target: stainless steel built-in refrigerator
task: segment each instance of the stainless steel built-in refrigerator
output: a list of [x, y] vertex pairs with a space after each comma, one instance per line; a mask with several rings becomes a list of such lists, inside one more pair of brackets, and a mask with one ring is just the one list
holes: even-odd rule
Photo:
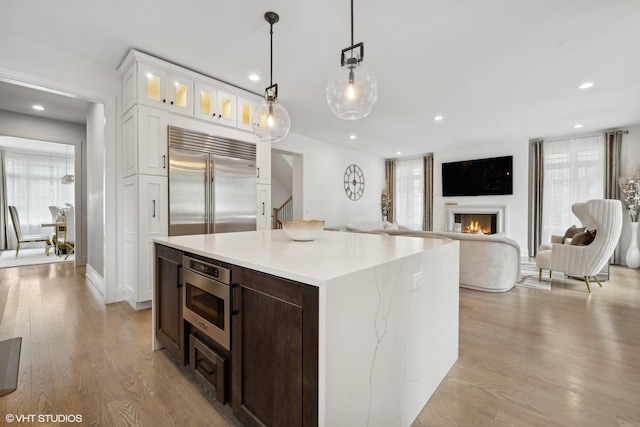
[[169, 127], [169, 232], [170, 236], [256, 230], [256, 188], [255, 145], [244, 142], [220, 138], [175, 127]]

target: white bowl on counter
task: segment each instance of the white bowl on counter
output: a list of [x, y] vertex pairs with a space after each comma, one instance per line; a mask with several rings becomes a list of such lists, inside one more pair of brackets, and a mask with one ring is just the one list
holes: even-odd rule
[[325, 224], [325, 220], [295, 220], [293, 221], [287, 221], [283, 222], [283, 229], [289, 238], [296, 241], [313, 241], [321, 232], [324, 228]]

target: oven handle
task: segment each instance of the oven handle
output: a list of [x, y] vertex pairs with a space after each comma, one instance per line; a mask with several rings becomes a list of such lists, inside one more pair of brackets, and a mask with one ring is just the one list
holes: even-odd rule
[[231, 285], [231, 315], [236, 315], [240, 313], [240, 310], [236, 308], [236, 300], [240, 301], [239, 300], [239, 297], [235, 296], [239, 294], [235, 291], [240, 289], [240, 285], [235, 283], [234, 283], [232, 284]]

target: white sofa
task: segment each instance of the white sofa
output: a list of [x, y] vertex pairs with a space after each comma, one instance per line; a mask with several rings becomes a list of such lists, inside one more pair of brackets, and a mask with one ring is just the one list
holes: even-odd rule
[[460, 241], [460, 287], [489, 292], [506, 292], [513, 288], [520, 279], [520, 248], [517, 242], [500, 234], [489, 235], [462, 233], [401, 230], [391, 230], [377, 229], [372, 231], [395, 235], [422, 237], [448, 238]]
[[409, 228], [395, 224], [383, 221], [374, 221], [372, 222], [363, 222], [348, 224], [345, 227], [346, 231], [357, 232], [383, 232], [387, 230], [404, 230], [408, 231]]

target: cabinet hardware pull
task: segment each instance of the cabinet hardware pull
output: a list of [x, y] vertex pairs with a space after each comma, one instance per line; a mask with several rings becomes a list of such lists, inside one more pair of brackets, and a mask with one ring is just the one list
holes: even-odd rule
[[153, 211], [152, 216], [154, 219], [156, 216], [156, 201], [154, 200], [152, 200], [153, 207]]
[[163, 169], [166, 169], [166, 155], [163, 155], [162, 158], [162, 164]]
[[174, 103], [175, 102], [171, 101], [170, 104], [173, 105]]
[[217, 117], [221, 118], [223, 116], [221, 114]]
[[163, 99], [162, 102], [165, 103], [166, 103], [166, 99]]
[[262, 214], [264, 217], [265, 213], [265, 202], [262, 202]]
[[259, 167], [255, 168], [257, 169], [257, 178], [261, 177], [260, 176], [260, 169]]
[[231, 298], [232, 296], [231, 305], [231, 313], [232, 315], [236, 315], [240, 313], [240, 312], [236, 307], [236, 302], [238, 299], [236, 296], [236, 289], [238, 289], [241, 287], [237, 284], [232, 284], [231, 287]]

